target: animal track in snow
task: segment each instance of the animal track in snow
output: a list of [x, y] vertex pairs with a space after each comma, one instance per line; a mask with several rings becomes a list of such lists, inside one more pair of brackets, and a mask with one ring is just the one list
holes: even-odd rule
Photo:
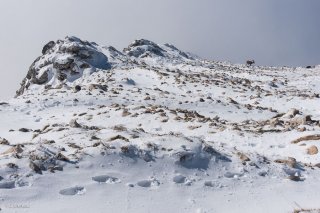
[[142, 180], [137, 182], [137, 185], [141, 187], [145, 187], [148, 188], [146, 187], [159, 186], [160, 184], [160, 183], [157, 179], [151, 178], [153, 179], [146, 180]]
[[110, 183], [108, 184], [120, 183], [121, 181], [121, 180], [115, 177], [110, 176], [106, 175], [100, 175], [102, 176], [98, 176], [92, 177], [92, 180], [97, 182], [100, 183]]
[[80, 186], [74, 186], [76, 187], [72, 187], [61, 190], [58, 192], [62, 195], [72, 196], [75, 195], [83, 195], [85, 192], [86, 191], [84, 187]]
[[225, 177], [230, 178], [237, 178], [243, 176], [243, 174], [241, 173], [230, 172], [226, 172], [224, 175]]
[[177, 184], [181, 184], [190, 185], [192, 184], [192, 181], [186, 177], [180, 174], [177, 175], [173, 177], [173, 182]]
[[186, 177], [182, 175], [176, 175], [173, 179], [174, 182], [177, 183], [184, 183], [186, 179]]

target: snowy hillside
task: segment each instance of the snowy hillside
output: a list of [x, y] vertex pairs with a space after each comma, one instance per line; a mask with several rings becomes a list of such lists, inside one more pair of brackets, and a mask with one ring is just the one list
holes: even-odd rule
[[300, 209], [311, 212], [320, 207], [320, 155], [318, 151], [320, 139], [320, 65], [313, 68], [263, 67], [202, 60], [169, 44], [160, 45], [144, 39], [135, 41], [122, 51], [117, 50], [111, 46], [101, 46], [93, 42], [83, 41], [75, 37], [68, 37], [63, 40], [53, 41], [44, 46], [41, 56], [33, 62], [14, 99], [0, 101], [0, 207], [3, 212], [293, 212]]

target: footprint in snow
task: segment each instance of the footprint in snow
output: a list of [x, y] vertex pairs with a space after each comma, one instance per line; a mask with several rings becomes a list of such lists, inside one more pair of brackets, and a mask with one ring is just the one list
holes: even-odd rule
[[142, 180], [137, 182], [137, 185], [141, 187], [145, 187], [148, 188], [146, 187], [159, 186], [160, 184], [160, 182], [158, 180], [154, 179], [150, 179], [148, 180]]
[[221, 183], [214, 181], [212, 181], [208, 180], [210, 181], [205, 181], [204, 184], [205, 187], [209, 187], [220, 188], [226, 187], [226, 186], [221, 184]]
[[110, 176], [106, 175], [100, 175], [102, 176], [98, 176], [92, 177], [92, 180], [97, 182], [100, 183], [106, 183], [110, 184], [119, 183], [121, 182], [121, 180], [115, 177]]
[[83, 195], [85, 192], [86, 191], [84, 187], [80, 186], [74, 186], [76, 187], [72, 187], [61, 190], [58, 192], [62, 195], [72, 196], [75, 195]]
[[180, 174], [177, 175], [173, 177], [173, 182], [177, 184], [180, 184], [191, 185], [192, 181], [188, 179], [186, 179], [188, 178]]
[[223, 175], [227, 178], [237, 178], [243, 176], [243, 174], [242, 173], [228, 172], [227, 172]]
[[186, 177], [182, 175], [178, 175], [174, 177], [173, 180], [175, 183], [184, 183], [186, 179]]

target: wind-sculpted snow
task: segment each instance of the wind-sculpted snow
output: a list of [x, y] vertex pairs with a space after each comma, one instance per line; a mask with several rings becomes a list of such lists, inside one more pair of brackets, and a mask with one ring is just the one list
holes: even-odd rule
[[199, 59], [168, 44], [162, 45], [143, 39], [135, 41], [122, 52], [111, 46], [102, 46], [73, 37], [48, 43], [43, 49], [43, 55], [33, 63], [16, 98], [0, 102], [0, 208], [10, 212], [12, 203], [21, 204], [26, 212], [169, 212], [293, 212], [295, 208], [316, 209], [320, 207], [318, 200], [319, 195], [320, 156], [318, 152], [320, 129], [320, 83], [320, 67], [308, 68], [268, 67], [250, 66]]

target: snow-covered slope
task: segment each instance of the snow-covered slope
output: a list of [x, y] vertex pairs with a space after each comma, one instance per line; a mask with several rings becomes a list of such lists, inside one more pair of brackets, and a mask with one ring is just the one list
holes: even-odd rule
[[92, 42], [83, 41], [75, 37], [68, 37], [63, 40], [49, 42], [43, 49], [42, 54], [31, 66], [17, 93], [16, 98], [0, 103], [0, 208], [7, 212], [177, 212], [291, 212], [299, 208], [313, 209], [320, 208], [319, 196], [320, 158], [317, 147], [320, 140], [320, 98], [320, 66], [311, 69], [279, 67], [248, 67], [244, 65], [210, 61], [199, 59], [168, 44], [160, 45], [143, 39], [135, 41], [121, 52], [110, 46], [104, 47]]

